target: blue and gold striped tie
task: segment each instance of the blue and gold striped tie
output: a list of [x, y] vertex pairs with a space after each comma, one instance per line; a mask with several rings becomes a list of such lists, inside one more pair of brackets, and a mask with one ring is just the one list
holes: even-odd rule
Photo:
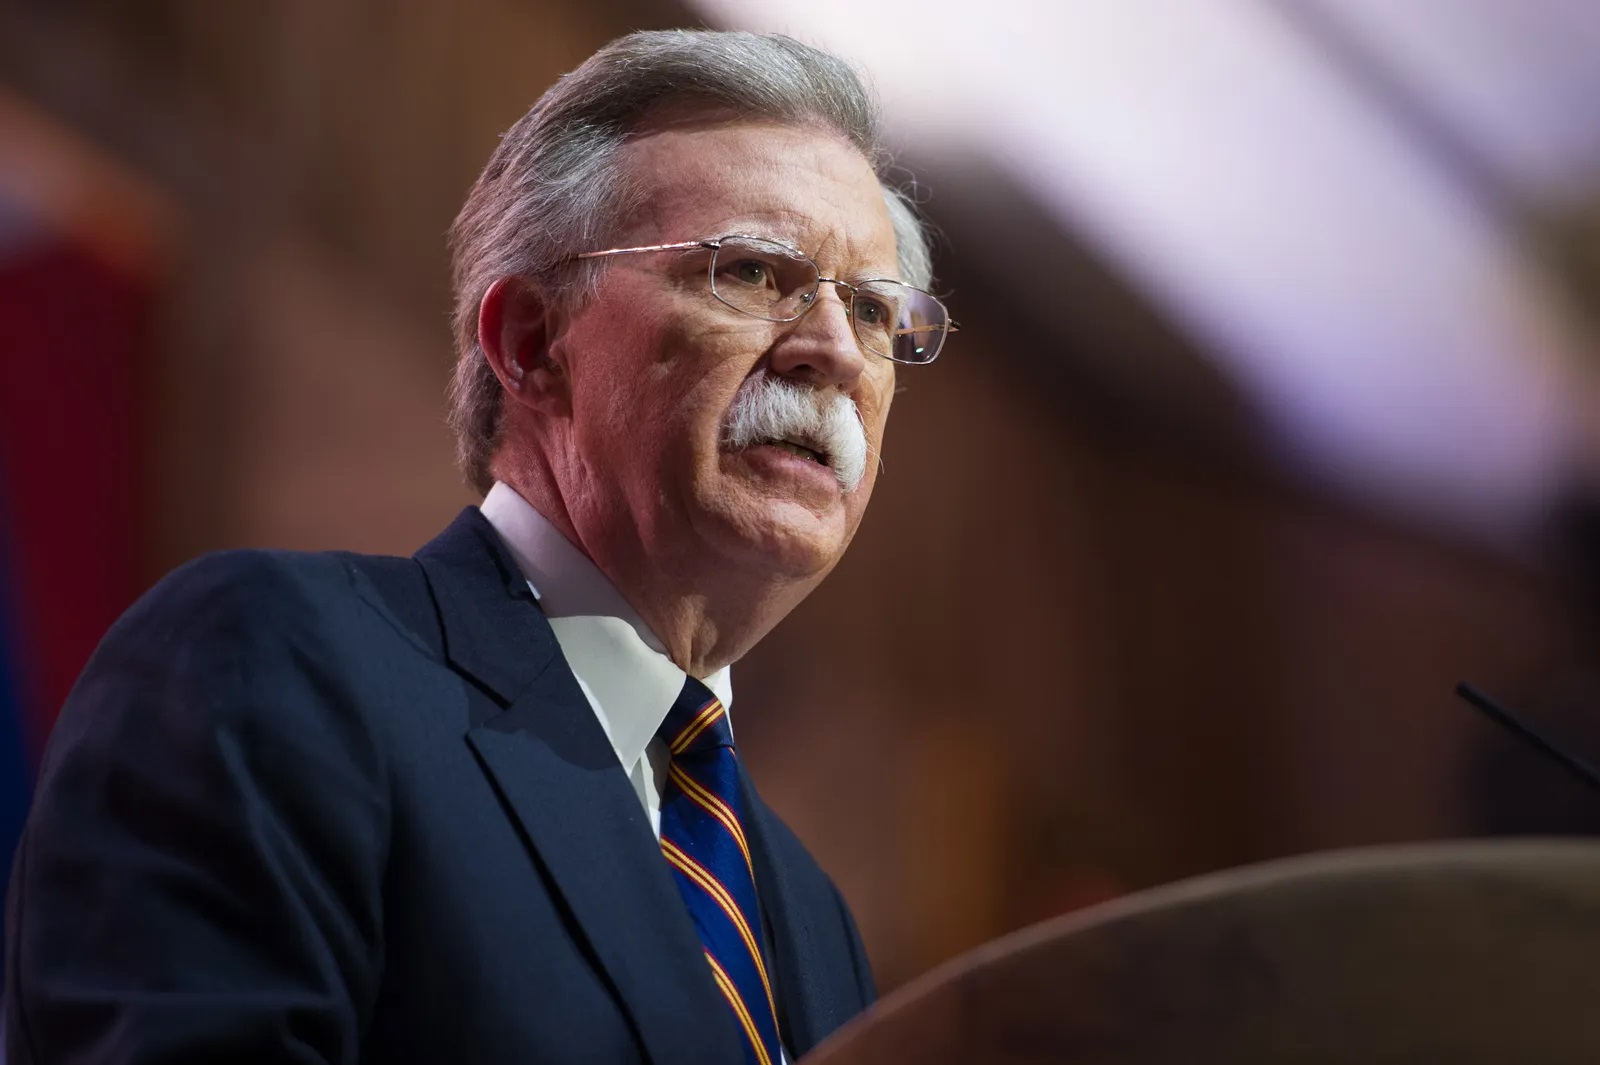
[[762, 928], [750, 852], [743, 827], [744, 807], [730, 726], [724, 706], [699, 680], [689, 676], [658, 734], [672, 753], [668, 778], [661, 797], [661, 845], [700, 938], [717, 987], [729, 1005], [745, 1037], [746, 1061], [755, 1065], [777, 1065], [781, 1061], [775, 1006], [763, 947]]

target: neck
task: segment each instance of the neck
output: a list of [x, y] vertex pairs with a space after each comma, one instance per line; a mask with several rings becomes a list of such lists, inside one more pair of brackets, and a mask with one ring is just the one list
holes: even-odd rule
[[642, 541], [635, 523], [627, 521], [585, 521], [580, 501], [572, 499], [546, 465], [538, 462], [513, 463], [502, 453], [491, 468], [495, 477], [512, 488], [594, 563], [662, 643], [675, 665], [701, 680], [740, 659], [809, 593], [812, 583], [757, 574], [702, 558], [664, 557]]

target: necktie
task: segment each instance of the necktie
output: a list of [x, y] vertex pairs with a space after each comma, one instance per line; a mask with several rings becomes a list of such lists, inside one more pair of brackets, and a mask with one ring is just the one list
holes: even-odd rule
[[724, 706], [699, 680], [689, 676], [658, 734], [671, 751], [671, 762], [661, 801], [661, 846], [698, 933], [715, 982], [745, 1034], [745, 1060], [752, 1065], [777, 1065], [781, 1061], [775, 1008], [762, 943], [762, 927], [749, 848], [743, 828], [744, 805], [729, 721]]

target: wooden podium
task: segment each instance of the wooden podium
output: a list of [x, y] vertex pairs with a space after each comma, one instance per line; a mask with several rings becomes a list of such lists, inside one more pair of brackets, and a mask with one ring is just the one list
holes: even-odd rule
[[1600, 1062], [1600, 843], [1571, 840], [1449, 842], [1326, 853], [1232, 870], [1151, 890], [1023, 930], [957, 959], [888, 997], [807, 1055], [801, 1065], [946, 1065], [952, 1063], [1107, 1065], [1306, 1063], [1427, 1063], [1431, 1065], [1571, 1065]]

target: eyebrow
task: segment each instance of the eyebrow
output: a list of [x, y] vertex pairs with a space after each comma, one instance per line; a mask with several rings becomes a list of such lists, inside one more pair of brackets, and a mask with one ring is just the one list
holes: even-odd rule
[[[741, 223], [733, 223], [736, 227], [719, 234], [719, 237], [738, 235], [756, 237], [779, 245], [796, 254], [815, 260], [815, 255], [790, 239], [773, 234], [768, 227], [751, 222], [744, 224], [746, 228], [736, 228]], [[884, 272], [876, 272], [872, 269], [860, 269], [844, 275], [839, 279], [855, 284], [870, 280], [887, 280], [905, 284], [899, 276], [900, 272], [898, 262]]]
[[746, 228], [738, 228], [730, 229], [718, 236], [742, 235], [756, 237], [779, 245], [799, 255], [808, 257], [812, 255], [794, 241], [784, 237], [773, 234], [764, 227], [756, 225], [747, 225]]
[[854, 284], [858, 284], [873, 280], [891, 281], [902, 284], [906, 284], [900, 276], [899, 267], [894, 267], [885, 272], [877, 272], [866, 270], [857, 271], [840, 279]]

